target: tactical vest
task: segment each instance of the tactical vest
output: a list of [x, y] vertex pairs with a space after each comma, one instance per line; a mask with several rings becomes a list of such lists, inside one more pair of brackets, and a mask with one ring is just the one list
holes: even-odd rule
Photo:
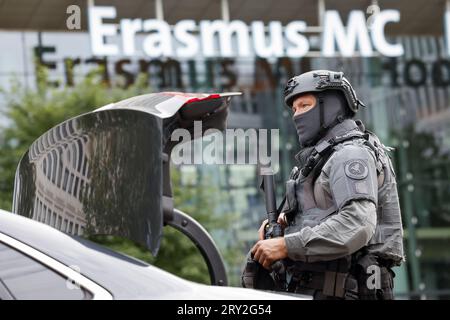
[[325, 193], [319, 181], [327, 178], [323, 176], [322, 169], [333, 154], [348, 145], [352, 145], [367, 149], [374, 159], [376, 166], [378, 184], [377, 197], [374, 201], [378, 203], [377, 208], [377, 223], [375, 233], [369, 241], [364, 250], [371, 253], [393, 265], [400, 265], [404, 258], [403, 251], [403, 231], [394, 170], [390, 159], [387, 153], [391, 149], [384, 146], [374, 134], [365, 129], [360, 121], [346, 120], [347, 126], [349, 121], [359, 126], [351, 130], [344, 132], [337, 130], [340, 134], [321, 141], [315, 146], [301, 170], [294, 168], [289, 179], [286, 184], [286, 201], [283, 208], [290, 226], [285, 229], [285, 234], [296, 232], [307, 226], [312, 227], [320, 224], [339, 211], [335, 200]]

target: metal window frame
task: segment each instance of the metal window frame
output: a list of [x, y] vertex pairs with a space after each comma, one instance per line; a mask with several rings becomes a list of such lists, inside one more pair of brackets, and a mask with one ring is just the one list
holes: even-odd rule
[[89, 292], [92, 296], [92, 300], [112, 300], [113, 298], [112, 294], [104, 288], [69, 267], [20, 241], [5, 234], [0, 232], [0, 242], [5, 244], [39, 262], [54, 271], [66, 278], [72, 280]]

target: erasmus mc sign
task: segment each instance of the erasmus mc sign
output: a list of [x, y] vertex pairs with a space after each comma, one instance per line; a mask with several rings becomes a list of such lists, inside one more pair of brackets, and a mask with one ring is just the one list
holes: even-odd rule
[[[266, 27], [262, 21], [256, 21], [248, 25], [238, 20], [227, 22], [221, 20], [209, 21], [201, 21], [197, 24], [194, 20], [181, 20], [172, 27], [168, 25], [165, 21], [153, 19], [121, 19], [120, 24], [120, 41], [111, 42], [119, 36], [117, 25], [105, 23], [103, 19], [116, 19], [116, 9], [112, 7], [89, 7], [89, 24], [91, 43], [93, 54], [105, 56], [124, 55], [130, 56], [136, 54], [136, 34], [143, 32], [148, 33], [142, 41], [141, 48], [146, 55], [153, 58], [164, 57], [194, 58], [199, 56], [208, 57], [246, 57], [257, 56], [265, 58], [285, 56], [295, 58], [301, 57], [309, 53], [310, 45], [308, 39], [302, 32], [308, 32], [305, 21], [293, 21], [283, 27], [279, 21], [270, 21]], [[385, 56], [402, 56], [404, 51], [401, 44], [392, 44], [387, 41], [384, 34], [385, 25], [389, 22], [399, 22], [401, 13], [397, 10], [383, 10], [374, 16], [370, 33], [368, 29], [365, 15], [363, 11], [351, 11], [345, 27], [337, 11], [325, 11], [321, 48], [321, 56], [328, 57], [339, 55], [346, 57], [354, 56], [358, 47], [360, 56], [368, 57], [373, 56], [375, 50]]]

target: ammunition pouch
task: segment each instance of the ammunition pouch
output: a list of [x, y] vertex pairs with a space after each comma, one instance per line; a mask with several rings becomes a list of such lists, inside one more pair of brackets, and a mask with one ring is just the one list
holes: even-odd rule
[[382, 259], [372, 254], [363, 251], [362, 253], [358, 252], [354, 256], [352, 272], [357, 280], [359, 289], [358, 295], [360, 300], [394, 300], [393, 291], [394, 284], [393, 280], [395, 273], [391, 270], [392, 262], [387, 260]]
[[291, 280], [288, 286], [288, 291], [296, 293], [313, 295], [316, 298], [326, 299], [333, 298], [339, 299], [354, 300], [358, 299], [358, 281], [349, 273], [350, 265], [350, 259], [344, 258], [333, 260], [334, 261], [310, 263], [294, 262], [288, 269], [292, 276]]
[[390, 262], [385, 260], [380, 259], [373, 255], [363, 251], [355, 254], [350, 257], [346, 257], [332, 261], [311, 263], [293, 262], [291, 266], [287, 267], [288, 272], [292, 274], [291, 280], [288, 286], [288, 291], [296, 293], [311, 295], [316, 299], [334, 299], [357, 300], [393, 300], [393, 278], [395, 275], [389, 266]]
[[331, 272], [333, 271], [319, 272], [306, 271], [301, 274], [301, 276], [294, 291], [295, 293], [311, 295], [316, 299], [320, 297], [324, 299], [331, 299], [358, 300], [358, 281], [349, 273]]
[[296, 180], [298, 177], [299, 173], [299, 169], [296, 167], [294, 167], [291, 172], [289, 178], [286, 183], [286, 192], [284, 206], [283, 206], [281, 211], [285, 213], [287, 218], [291, 221], [296, 212], [297, 212], [298, 204], [296, 196]]

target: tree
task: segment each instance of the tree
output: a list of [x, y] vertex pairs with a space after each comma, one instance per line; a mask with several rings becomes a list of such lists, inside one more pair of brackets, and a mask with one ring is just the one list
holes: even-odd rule
[[[4, 92], [6, 103], [1, 111], [7, 120], [7, 124], [0, 129], [0, 173], [2, 177], [0, 185], [0, 208], [10, 210], [14, 183], [15, 171], [21, 157], [34, 140], [51, 128], [69, 118], [92, 110], [97, 107], [143, 93], [148, 93], [145, 76], [141, 76], [135, 84], [125, 89], [107, 87], [99, 78], [101, 71], [93, 73], [78, 84], [71, 88], [52, 88], [47, 85], [46, 69], [39, 68], [37, 89], [25, 89], [15, 81], [12, 91]], [[156, 258], [152, 257], [149, 251], [125, 239], [109, 236], [91, 236], [90, 239], [119, 251], [151, 263], [163, 269], [187, 279], [204, 283], [210, 282], [205, 262], [194, 244], [179, 232], [166, 226], [159, 254]], [[216, 208], [215, 203], [221, 201], [219, 191], [210, 185], [207, 178], [199, 180], [194, 186], [182, 186], [180, 173], [179, 169], [174, 167], [172, 171], [173, 192], [176, 207], [189, 214], [202, 224], [209, 231], [227, 229], [235, 215], [229, 214], [218, 215], [214, 213]], [[236, 260], [236, 249], [234, 245], [223, 244], [219, 245], [226, 260], [233, 266], [241, 262]]]
[[[210, 279], [205, 261], [196, 247], [189, 239], [178, 231], [170, 227], [164, 227], [164, 234], [159, 252], [155, 259], [144, 247], [137, 245], [128, 240], [112, 236], [91, 236], [90, 239], [107, 246], [117, 251], [133, 256], [186, 279], [205, 284], [210, 284]], [[202, 224], [209, 233], [220, 230], [227, 230], [232, 223], [236, 220], [237, 216], [231, 213], [221, 214], [216, 213], [216, 204], [220, 201], [224, 201], [223, 196], [218, 189], [212, 185], [207, 176], [197, 180], [195, 184], [183, 184], [182, 177], [179, 167], [172, 167], [171, 178], [173, 188], [174, 206], [192, 217]], [[239, 253], [244, 249], [239, 247], [239, 243], [225, 243], [216, 241], [227, 268], [230, 284], [238, 285], [237, 275], [232, 272], [242, 263]]]
[[38, 70], [37, 89], [26, 89], [14, 79], [11, 91], [1, 90], [5, 98], [5, 104], [0, 110], [2, 115], [6, 120], [6, 124], [0, 127], [0, 175], [2, 179], [0, 183], [0, 208], [10, 211], [14, 183], [15, 171], [20, 159], [34, 140], [54, 126], [65, 120], [77, 115], [90, 111], [100, 106], [145, 92], [144, 78], [140, 77], [138, 81], [127, 89], [109, 88], [98, 79], [101, 71], [93, 72], [81, 82], [72, 88], [59, 89], [47, 86], [47, 70], [41, 66]]

